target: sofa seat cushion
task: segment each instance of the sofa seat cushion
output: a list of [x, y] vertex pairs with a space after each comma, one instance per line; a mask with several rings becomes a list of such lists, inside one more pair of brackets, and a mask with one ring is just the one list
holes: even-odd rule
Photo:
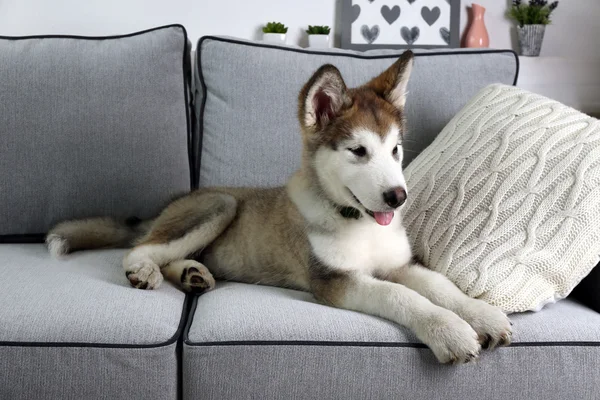
[[177, 391], [177, 362], [174, 349], [185, 318], [186, 295], [167, 283], [155, 291], [144, 291], [131, 288], [121, 266], [124, 250], [87, 251], [70, 255], [61, 260], [52, 259], [42, 244], [0, 244], [0, 300], [0, 394], [0, 398], [134, 398], [175, 398]]
[[[277, 288], [233, 283], [219, 283], [216, 289], [199, 298], [184, 334], [184, 399], [202, 397], [208, 399], [249, 398], [276, 399], [279, 392], [291, 393], [290, 398], [396, 398], [429, 399], [444, 392], [446, 398], [477, 398], [496, 399], [517, 398], [540, 399], [589, 398], [596, 379], [595, 372], [600, 366], [600, 315], [572, 300], [567, 299], [549, 306], [541, 312], [511, 315], [514, 326], [514, 343], [510, 347], [483, 352], [478, 363], [472, 366], [451, 366], [438, 364], [433, 354], [406, 329], [379, 318], [320, 305], [307, 293]], [[577, 367], [583, 358], [588, 366], [585, 370]], [[234, 380], [228, 371], [236, 370]]]

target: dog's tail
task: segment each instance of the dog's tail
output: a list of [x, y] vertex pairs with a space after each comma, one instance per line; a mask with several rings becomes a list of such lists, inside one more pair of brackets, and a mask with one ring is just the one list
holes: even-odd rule
[[63, 222], [55, 226], [46, 236], [46, 243], [51, 254], [56, 257], [62, 256], [75, 251], [89, 249], [130, 247], [149, 230], [152, 221], [143, 221], [136, 218], [132, 218], [125, 220], [121, 220], [105, 217], [76, 220]]

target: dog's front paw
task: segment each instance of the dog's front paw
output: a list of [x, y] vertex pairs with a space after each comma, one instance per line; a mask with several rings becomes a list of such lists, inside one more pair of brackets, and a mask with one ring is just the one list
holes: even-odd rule
[[464, 320], [468, 322], [477, 333], [479, 337], [479, 341], [484, 349], [491, 349], [498, 346], [506, 346], [510, 344], [512, 340], [512, 332], [511, 323], [506, 314], [499, 309], [481, 300], [471, 299], [462, 308], [459, 314]]
[[154, 263], [150, 261], [141, 261], [125, 266], [126, 275], [132, 286], [141, 289], [155, 289], [159, 287], [163, 280], [163, 276], [158, 266]]
[[449, 310], [441, 309], [427, 319], [420, 327], [419, 332], [416, 332], [418, 337], [430, 348], [441, 363], [463, 364], [477, 359], [481, 350], [481, 346], [478, 340], [478, 335], [468, 323]]

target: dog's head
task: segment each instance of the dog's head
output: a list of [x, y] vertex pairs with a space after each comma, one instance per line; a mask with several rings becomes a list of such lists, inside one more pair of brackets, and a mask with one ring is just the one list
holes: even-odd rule
[[303, 87], [299, 97], [299, 119], [303, 134], [305, 166], [314, 171], [322, 189], [331, 200], [339, 205], [357, 207], [371, 213], [380, 225], [388, 225], [394, 217], [394, 211], [403, 204], [407, 197], [405, 180], [402, 171], [402, 137], [405, 129], [404, 112], [407, 85], [413, 63], [413, 52], [407, 51], [388, 69], [362, 86], [351, 89], [347, 88], [339, 70], [331, 65], [323, 65]]

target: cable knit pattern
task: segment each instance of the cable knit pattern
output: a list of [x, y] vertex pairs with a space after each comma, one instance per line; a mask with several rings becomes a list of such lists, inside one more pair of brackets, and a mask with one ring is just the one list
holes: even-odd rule
[[600, 251], [600, 122], [560, 103], [515, 87], [500, 85], [492, 85], [479, 92], [445, 128], [431, 145], [405, 169], [409, 191], [408, 202], [404, 210], [404, 220], [414, 252], [430, 268], [447, 276], [469, 296], [482, 299], [501, 308], [506, 312], [538, 311], [546, 304], [566, 297], [598, 262]]

